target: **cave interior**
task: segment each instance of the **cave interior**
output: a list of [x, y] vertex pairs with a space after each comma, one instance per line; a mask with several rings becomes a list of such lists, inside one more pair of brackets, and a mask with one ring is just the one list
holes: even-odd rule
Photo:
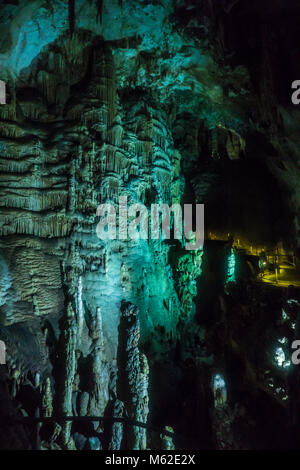
[[[295, 342], [300, 339], [300, 120], [299, 108], [291, 101], [293, 81], [300, 79], [299, 1], [293, 0], [60, 0], [2, 0], [0, 8], [0, 80], [4, 83], [5, 99], [0, 105], [0, 338], [5, 356], [0, 365], [0, 449], [19, 450], [217, 450], [300, 449], [300, 363], [292, 359]], [[186, 238], [172, 238], [175, 218], [171, 217], [171, 237], [98, 237], [99, 205], [118, 206], [120, 195], [150, 211], [152, 205], [204, 205], [203, 243], [196, 249], [186, 248]]]

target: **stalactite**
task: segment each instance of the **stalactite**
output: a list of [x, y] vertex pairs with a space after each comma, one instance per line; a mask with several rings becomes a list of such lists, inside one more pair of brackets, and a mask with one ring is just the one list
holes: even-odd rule
[[100, 24], [102, 24], [103, 5], [103, 0], [96, 0], [97, 15], [96, 18], [97, 21], [100, 21]]
[[48, 72], [44, 70], [40, 70], [37, 77], [38, 83], [40, 86], [43, 94], [45, 94], [47, 99], [51, 104], [55, 102], [56, 98], [56, 94], [57, 82], [58, 79], [56, 75]]
[[76, 208], [76, 165], [75, 160], [72, 160], [71, 165], [70, 175], [69, 190], [69, 210], [72, 214]]
[[89, 166], [89, 182], [93, 187], [94, 175], [95, 166], [96, 154], [96, 146], [94, 141], [92, 144], [92, 148], [90, 153]]
[[215, 127], [211, 130], [211, 154], [212, 158], [217, 159], [219, 158], [219, 148], [218, 133], [218, 129], [219, 128]]
[[21, 218], [20, 213], [17, 218], [13, 215], [2, 217], [3, 224], [0, 228], [0, 234], [4, 236], [11, 234], [21, 234], [34, 235], [40, 237], [63, 237], [70, 233], [73, 223], [72, 221], [63, 215], [51, 215], [47, 218], [30, 214], [24, 214]]
[[122, 145], [122, 139], [124, 132], [123, 128], [121, 124], [115, 124], [108, 132], [107, 141], [113, 145], [117, 147], [121, 147]]
[[[84, 49], [83, 47], [84, 43], [81, 38], [80, 34], [76, 32], [71, 36], [67, 36], [64, 40], [62, 47], [63, 47], [63, 58], [64, 62], [68, 65], [75, 66], [82, 66], [85, 60], [84, 53]], [[65, 67], [65, 73], [70, 73], [70, 67]], [[60, 74], [61, 78], [66, 78], [62, 76], [63, 69], [62, 69]]]
[[0, 106], [0, 119], [2, 120], [15, 121], [17, 120], [16, 105], [16, 98], [15, 93], [12, 93], [12, 97], [11, 102], [10, 104], [5, 104], [5, 106]]
[[72, 36], [74, 32], [75, 28], [75, 0], [69, 0], [68, 7], [68, 16], [70, 35]]
[[104, 54], [102, 53], [100, 57], [95, 59], [96, 61], [96, 71], [99, 76], [98, 84], [98, 88], [99, 98], [102, 103], [107, 106], [107, 114], [105, 124], [108, 129], [111, 126], [116, 116], [118, 98], [117, 100], [116, 85], [115, 68], [111, 52]]
[[17, 139], [24, 136], [24, 131], [18, 126], [14, 124], [6, 122], [0, 122], [0, 136], [10, 138]]
[[83, 146], [79, 145], [78, 150], [76, 162], [77, 164], [77, 170], [81, 168], [83, 155], [82, 147]]
[[241, 155], [245, 153], [246, 145], [245, 140], [235, 131], [231, 129], [228, 130], [228, 135], [226, 143], [226, 148], [228, 156], [231, 160], [235, 160], [239, 159]]
[[65, 208], [67, 201], [67, 195], [66, 191], [49, 192], [46, 194], [38, 192], [32, 191], [30, 192], [30, 196], [27, 195], [29, 191], [25, 190], [20, 194], [16, 191], [15, 195], [6, 194], [3, 200], [1, 205], [9, 208], [13, 208], [26, 209], [31, 211], [38, 212], [43, 211], [48, 209]]

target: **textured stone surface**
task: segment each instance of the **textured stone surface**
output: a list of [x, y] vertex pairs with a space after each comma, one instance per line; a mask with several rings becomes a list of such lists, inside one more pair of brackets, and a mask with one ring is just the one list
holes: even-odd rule
[[[0, 105], [0, 336], [7, 346], [7, 368], [0, 373], [1, 417], [33, 415], [116, 416], [124, 422], [72, 424], [55, 422], [40, 429], [42, 448], [137, 449], [154, 448], [236, 448], [283, 447], [297, 425], [298, 398], [296, 390], [300, 379], [294, 369], [290, 376], [274, 365], [272, 349], [282, 335], [290, 343], [299, 328], [299, 306], [286, 303], [297, 295], [261, 287], [245, 276], [224, 290], [226, 263], [230, 243], [210, 245], [189, 253], [181, 242], [157, 240], [98, 240], [96, 229], [99, 219], [95, 212], [100, 203], [118, 203], [120, 195], [127, 196], [129, 204], [204, 202], [207, 206], [206, 230], [227, 237], [229, 232], [248, 243], [273, 247], [282, 242], [293, 252], [299, 241], [299, 114], [283, 91], [291, 86], [277, 71], [286, 44], [286, 61], [292, 64], [299, 51], [294, 39], [297, 29], [290, 17], [299, 12], [293, 2], [267, 1], [264, 9], [257, 0], [187, 1], [75, 1], [75, 12], [69, 12], [67, 1], [18, 0], [1, 5], [0, 78], [7, 82], [7, 105]], [[2, 448], [29, 448], [37, 446], [20, 425], [14, 425], [0, 440]], [[221, 370], [228, 384], [228, 402], [223, 409], [215, 409], [210, 380]], [[175, 439], [150, 429], [155, 425], [175, 432]], [[148, 429], [126, 424], [126, 419], [151, 423]], [[283, 322], [280, 309], [284, 308], [288, 317]], [[255, 428], [264, 430], [255, 437]], [[277, 429], [271, 422], [277, 416]]]

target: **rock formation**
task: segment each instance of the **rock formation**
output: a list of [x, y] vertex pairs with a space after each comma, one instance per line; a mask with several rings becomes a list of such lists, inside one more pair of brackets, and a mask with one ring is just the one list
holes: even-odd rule
[[[299, 446], [299, 372], [289, 359], [292, 341], [298, 338], [300, 312], [299, 277], [299, 116], [290, 99], [290, 85], [297, 78], [299, 4], [295, 0], [277, 1], [212, 0], [110, 1], [83, 0], [63, 1], [20, 0], [1, 4], [0, 79], [6, 83], [6, 104], [0, 104], [0, 338], [6, 345], [6, 365], [0, 364], [0, 419], [5, 425], [0, 431], [0, 448], [29, 449], [223, 449], [293, 448]], [[197, 250], [185, 250], [187, 239], [98, 238], [97, 231], [100, 204], [118, 206], [120, 197], [127, 197], [128, 205], [143, 204], [149, 212], [152, 204], [205, 204], [205, 244]], [[277, 259], [283, 256], [282, 271], [290, 269], [296, 278], [286, 284], [268, 282], [257, 260], [264, 249], [271, 271], [278, 277]], [[213, 390], [213, 379], [222, 372], [227, 392]], [[37, 425], [23, 419], [28, 417], [45, 418]], [[282, 362], [276, 362], [276, 348], [281, 348]]]

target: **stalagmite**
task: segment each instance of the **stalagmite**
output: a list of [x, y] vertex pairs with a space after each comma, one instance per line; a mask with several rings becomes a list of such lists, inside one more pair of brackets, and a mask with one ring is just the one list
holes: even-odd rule
[[92, 338], [91, 353], [91, 386], [90, 399], [88, 409], [89, 414], [99, 416], [103, 416], [109, 398], [108, 394], [109, 374], [107, 361], [105, 355], [102, 320], [101, 309], [97, 306], [96, 311], [96, 317], [92, 325], [91, 334]]
[[42, 416], [47, 417], [48, 417], [52, 416], [53, 412], [53, 398], [51, 388], [51, 381], [49, 377], [47, 377], [43, 383], [42, 390]]
[[[120, 450], [121, 448], [122, 441], [124, 436], [124, 427], [122, 423], [117, 422], [113, 422], [112, 427], [112, 433], [111, 440], [109, 445], [109, 449], [112, 450]], [[122, 401], [116, 400], [113, 406], [113, 417], [123, 417], [124, 415], [124, 405]]]
[[[162, 434], [161, 436], [161, 440], [162, 450], [168, 450], [166, 451], [175, 450], [175, 448], [172, 437]], [[173, 428], [170, 426], [166, 426], [165, 425], [164, 430], [170, 432], [174, 432]]]
[[[117, 394], [119, 399], [124, 403], [125, 412], [131, 419], [146, 423], [148, 415], [148, 378], [149, 370], [146, 357], [139, 352], [140, 330], [137, 307], [129, 302], [122, 301], [121, 308], [121, 316], [119, 328], [118, 367], [118, 377]], [[126, 437], [127, 445], [131, 448], [139, 450], [146, 449], [147, 445], [146, 438], [146, 431], [136, 426], [132, 426]]]
[[[58, 381], [56, 384], [57, 393], [56, 394], [56, 407], [58, 415], [67, 416], [72, 416], [72, 402], [73, 384], [76, 367], [76, 355], [77, 333], [77, 326], [73, 309], [70, 303], [67, 306], [65, 317], [62, 319], [61, 326], [61, 331], [59, 340], [58, 351], [57, 349], [59, 372]], [[63, 424], [61, 435], [60, 437], [62, 445], [67, 448], [72, 448], [72, 442], [70, 439], [71, 423], [68, 422]]]
[[77, 320], [78, 330], [78, 334], [77, 338], [79, 343], [81, 342], [81, 338], [84, 320], [84, 310], [82, 296], [82, 276], [79, 276], [78, 282], [78, 286], [76, 300], [76, 310]]

